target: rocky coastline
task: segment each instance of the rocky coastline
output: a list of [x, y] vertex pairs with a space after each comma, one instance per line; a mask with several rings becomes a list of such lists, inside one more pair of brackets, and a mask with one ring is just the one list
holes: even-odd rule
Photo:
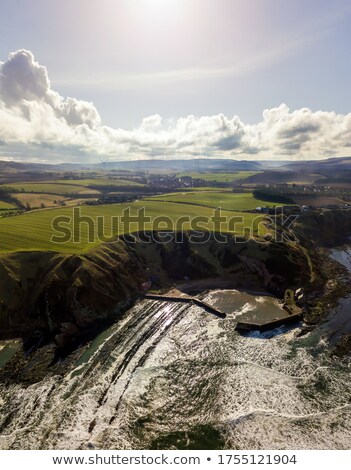
[[[51, 253], [14, 253], [0, 256], [0, 339], [22, 338], [25, 355], [19, 363], [26, 361], [27, 356], [41, 353], [43, 358], [43, 369], [65, 355], [67, 351], [71, 353], [82, 342], [91, 340], [99, 331], [120, 318], [135, 302], [145, 283], [157, 291], [175, 286], [196, 286], [198, 291], [217, 282], [233, 289], [263, 292], [282, 299], [285, 290], [303, 287], [306, 294], [304, 321], [308, 325], [317, 325], [338, 299], [350, 292], [349, 276], [346, 269], [331, 259], [324, 238], [326, 232], [337, 231], [337, 237], [346, 236], [351, 225], [351, 213], [320, 215], [323, 219], [324, 232], [318, 231], [316, 216], [301, 218], [296, 229], [299, 239], [298, 243], [291, 241], [258, 243], [254, 240], [247, 241], [230, 238], [226, 244], [218, 243], [214, 235], [204, 244], [198, 245], [191, 243], [191, 233], [186, 233], [182, 243], [161, 243], [161, 237], [153, 233], [153, 243], [134, 242], [132, 237], [121, 238], [113, 242], [103, 244], [86, 254], [74, 255]], [[343, 225], [342, 231], [338, 222], [338, 216]]]

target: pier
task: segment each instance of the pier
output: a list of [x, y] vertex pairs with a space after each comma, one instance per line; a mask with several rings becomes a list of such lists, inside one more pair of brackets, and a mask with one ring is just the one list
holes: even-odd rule
[[304, 298], [304, 294], [301, 288], [296, 291], [289, 289], [286, 290], [284, 296], [284, 302], [281, 307], [287, 312], [287, 315], [264, 323], [244, 322], [238, 322], [236, 326], [236, 330], [240, 332], [256, 331], [263, 332], [267, 331], [272, 330], [280, 326], [287, 325], [291, 325], [297, 323], [303, 319], [303, 309], [296, 303], [296, 299], [300, 300]]
[[225, 313], [205, 302], [195, 297], [190, 296], [179, 293], [181, 295], [174, 294], [170, 295], [170, 294], [166, 295], [152, 294], [143, 294], [142, 297], [146, 299], [152, 300], [172, 302], [176, 302], [194, 304], [202, 308], [209, 313], [214, 315], [219, 318], [224, 319], [226, 318], [226, 313]]
[[[282, 308], [288, 313], [285, 316], [261, 323], [258, 323], [246, 321], [238, 321], [235, 329], [240, 332], [257, 331], [263, 332], [271, 330], [283, 325], [290, 325], [299, 322], [303, 317], [303, 310], [293, 302], [288, 303], [290, 304], [284, 303]], [[195, 297], [184, 294], [177, 289], [173, 289], [166, 294], [162, 294], [150, 293], [140, 294], [143, 298], [151, 300], [170, 302], [186, 303], [199, 306], [207, 312], [221, 319], [225, 319], [227, 315], [215, 307], [202, 300]]]
[[272, 330], [280, 326], [286, 325], [290, 325], [299, 322], [302, 318], [302, 312], [293, 314], [277, 319], [264, 323], [242, 322], [238, 322], [235, 329], [240, 332], [258, 331], [261, 332]]

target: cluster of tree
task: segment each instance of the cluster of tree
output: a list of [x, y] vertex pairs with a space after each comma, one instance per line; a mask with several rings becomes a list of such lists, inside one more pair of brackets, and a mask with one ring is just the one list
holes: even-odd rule
[[[30, 203], [27, 202], [24, 206], [22, 204], [22, 206], [26, 212], [31, 211], [33, 208]], [[44, 203], [42, 202], [39, 207], [42, 209], [44, 209], [46, 207]]]
[[5, 187], [0, 187], [0, 200], [1, 200], [10, 204], [13, 204], [18, 205], [18, 200], [13, 197], [11, 193], [11, 188]]
[[295, 203], [293, 199], [287, 196], [276, 191], [270, 190], [258, 189], [253, 191], [253, 194], [256, 199], [269, 202], [287, 204], [293, 204]]
[[20, 210], [13, 210], [9, 211], [5, 210], [7, 211], [0, 211], [0, 218], [6, 218], [18, 215], [22, 213]]

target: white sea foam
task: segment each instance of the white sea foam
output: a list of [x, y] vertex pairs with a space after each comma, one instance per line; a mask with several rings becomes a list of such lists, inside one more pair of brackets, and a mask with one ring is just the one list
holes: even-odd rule
[[[184, 432], [206, 425], [220, 432], [228, 448], [347, 448], [351, 446], [350, 373], [350, 363], [330, 359], [325, 350], [311, 334], [297, 340], [292, 331], [282, 329], [268, 340], [269, 335], [255, 334], [240, 336], [235, 330], [235, 316], [228, 316], [227, 320], [221, 321], [205, 312], [200, 307], [147, 301], [137, 305], [123, 319], [99, 337], [81, 359], [76, 368], [64, 377], [48, 377], [39, 383], [26, 387], [20, 385], [0, 386], [2, 400], [0, 413], [0, 448], [46, 448], [69, 449], [86, 448], [88, 444], [101, 448], [147, 448], [156, 440], [175, 431]], [[249, 309], [246, 293], [239, 310]], [[222, 302], [218, 293], [212, 297], [214, 302]]]

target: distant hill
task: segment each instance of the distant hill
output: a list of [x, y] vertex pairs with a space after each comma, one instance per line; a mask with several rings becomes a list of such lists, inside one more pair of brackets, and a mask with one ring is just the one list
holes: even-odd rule
[[209, 159], [204, 159], [182, 160], [135, 160], [116, 162], [109, 162], [90, 164], [72, 164], [68, 163], [58, 164], [49, 164], [27, 163], [8, 161], [0, 161], [0, 171], [72, 171], [86, 169], [96, 169], [135, 171], [173, 171], [177, 172], [190, 171], [228, 172], [233, 171], [253, 171], [262, 170], [262, 166], [261, 162], [237, 161], [235, 160]]
[[96, 169], [135, 171], [173, 171], [177, 172], [192, 171], [224, 172], [239, 171], [258, 171], [267, 170], [299, 173], [306, 171], [309, 173], [321, 173], [338, 170], [351, 170], [351, 157], [339, 157], [325, 160], [315, 161], [278, 161], [274, 160], [270, 161], [242, 161], [230, 159], [219, 159], [197, 158], [185, 160], [178, 159], [168, 160], [153, 159], [149, 160], [109, 161], [102, 163], [90, 163], [82, 164], [70, 163], [54, 164], [26, 163], [11, 161], [0, 161], [0, 171], [72, 171], [86, 169]]
[[34, 163], [26, 162], [26, 163], [11, 161], [0, 161], [0, 171], [44, 171], [67, 170], [78, 170], [88, 166], [87, 165], [75, 164], [69, 164], [71, 163], [63, 164], [46, 164]]
[[[263, 172], [253, 175], [245, 179], [245, 184], [271, 184], [294, 183], [313, 183], [315, 179], [315, 176], [310, 176], [309, 172], [303, 171], [298, 171], [275, 169], [277, 170], [267, 170]], [[322, 177], [322, 175], [319, 176]]]
[[302, 161], [290, 162], [284, 166], [284, 170], [302, 171], [306, 170], [310, 172], [314, 171], [317, 173], [333, 170], [351, 170], [351, 156], [349, 157], [342, 157], [330, 158], [325, 160], [313, 161]]
[[105, 166], [109, 169], [116, 169], [142, 171], [162, 170], [177, 171], [205, 171], [216, 172], [237, 171], [241, 170], [246, 171], [255, 171], [263, 169], [261, 163], [256, 161], [242, 161], [222, 159], [210, 159], [200, 158], [202, 159], [182, 160], [144, 160], [136, 161], [114, 162], [108, 162]]

